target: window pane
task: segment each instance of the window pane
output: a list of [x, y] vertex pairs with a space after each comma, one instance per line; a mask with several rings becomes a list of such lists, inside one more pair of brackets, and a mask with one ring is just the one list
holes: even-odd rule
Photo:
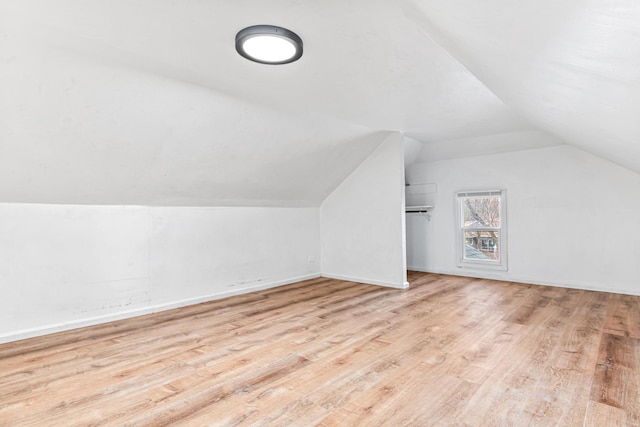
[[475, 260], [500, 261], [499, 240], [499, 231], [464, 231], [464, 250], [463, 259], [468, 260]]
[[464, 223], [462, 227], [500, 227], [500, 196], [489, 196], [487, 197], [467, 197], [462, 200], [462, 215]]

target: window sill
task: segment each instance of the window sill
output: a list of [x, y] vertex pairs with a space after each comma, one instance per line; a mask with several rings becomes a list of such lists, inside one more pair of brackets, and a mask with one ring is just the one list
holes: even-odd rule
[[496, 263], [475, 262], [467, 261], [460, 261], [457, 265], [458, 268], [471, 269], [483, 270], [502, 271], [506, 271], [508, 270], [506, 265], [501, 263], [500, 264]]

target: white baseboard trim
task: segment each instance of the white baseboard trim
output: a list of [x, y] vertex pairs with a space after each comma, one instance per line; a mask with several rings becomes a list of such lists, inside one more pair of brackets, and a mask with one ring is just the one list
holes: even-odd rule
[[410, 286], [408, 282], [403, 282], [400, 285], [396, 283], [380, 281], [369, 279], [347, 276], [322, 273], [322, 277], [339, 280], [348, 281], [379, 286], [394, 288], [399, 289], [406, 289]]
[[618, 287], [604, 288], [585, 283], [568, 283], [553, 281], [542, 281], [533, 279], [518, 277], [509, 277], [493, 275], [489, 272], [485, 273], [476, 271], [460, 271], [464, 269], [454, 270], [427, 270], [422, 268], [412, 267], [408, 267], [408, 270], [437, 274], [467, 277], [484, 279], [518, 283], [538, 285], [591, 291], [615, 293], [620, 294], [640, 296], [640, 289], [629, 289]]
[[4, 334], [0, 334], [0, 344], [75, 329], [144, 315], [220, 299], [228, 297], [277, 287], [315, 278], [321, 277], [321, 273], [315, 273], [307, 275], [264, 283], [258, 285], [243, 287], [208, 295], [169, 302], [113, 313], [52, 324], [44, 326], [21, 330]]

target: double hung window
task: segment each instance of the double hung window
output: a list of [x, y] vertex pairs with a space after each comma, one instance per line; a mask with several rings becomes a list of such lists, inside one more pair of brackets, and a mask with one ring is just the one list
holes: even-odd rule
[[458, 224], [457, 240], [458, 262], [458, 267], [469, 267], [490, 268], [507, 270], [506, 233], [506, 203], [504, 190], [457, 192]]

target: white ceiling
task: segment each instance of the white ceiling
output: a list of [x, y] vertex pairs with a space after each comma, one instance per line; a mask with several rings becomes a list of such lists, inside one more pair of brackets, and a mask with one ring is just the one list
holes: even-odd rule
[[535, 0], [528, 1], [486, 0], [479, 2], [466, 0], [416, 0], [414, 18], [446, 49], [476, 76], [501, 100], [540, 129], [557, 136], [567, 142], [640, 173], [640, 2], [632, 0]]
[[[389, 1], [197, 0], [0, 0], [0, 202], [198, 205], [316, 205], [392, 131], [397, 130], [425, 145], [418, 160], [531, 148], [569, 142], [640, 172], [640, 134], [636, 118], [640, 109], [640, 5], [630, 1], [536, 0], [513, 2], [506, 0]], [[235, 53], [234, 36], [243, 27], [261, 23], [282, 25], [298, 33], [305, 42], [305, 54], [299, 62], [283, 66], [268, 66], [249, 62]]]

